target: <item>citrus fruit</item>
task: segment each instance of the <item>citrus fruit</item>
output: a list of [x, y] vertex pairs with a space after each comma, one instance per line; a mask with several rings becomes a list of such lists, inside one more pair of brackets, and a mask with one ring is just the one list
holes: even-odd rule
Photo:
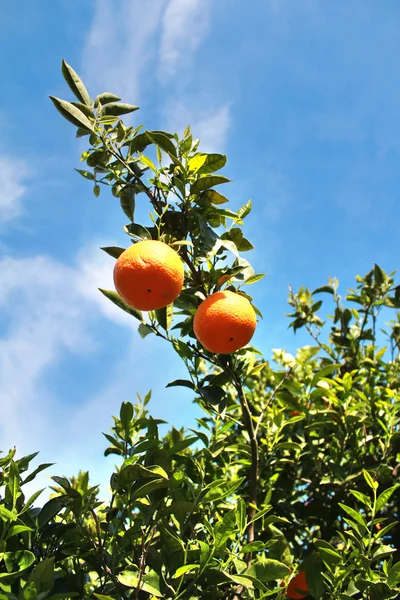
[[306, 579], [306, 575], [305, 571], [301, 571], [293, 578], [292, 578], [288, 585], [286, 592], [286, 597], [292, 600], [300, 600], [305, 599], [309, 590]]
[[124, 301], [130, 306], [139, 310], [155, 310], [171, 304], [178, 296], [182, 289], [184, 278], [184, 269], [182, 261], [176, 251], [163, 242], [154, 240], [143, 240], [129, 247], [117, 259], [114, 269], [114, 282], [116, 290]]
[[224, 354], [232, 353], [248, 344], [254, 333], [256, 326], [256, 314], [251, 304], [245, 297], [230, 291], [218, 291], [206, 298], [200, 305], [196, 312], [194, 319], [194, 332], [199, 342], [210, 352]]

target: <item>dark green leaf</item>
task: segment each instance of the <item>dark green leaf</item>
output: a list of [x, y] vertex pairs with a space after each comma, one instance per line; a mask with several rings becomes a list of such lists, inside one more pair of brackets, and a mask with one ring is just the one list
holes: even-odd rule
[[115, 102], [109, 102], [102, 107], [101, 112], [102, 116], [118, 116], [130, 113], [136, 111], [140, 107], [132, 105], [123, 103]]
[[198, 174], [204, 174], [213, 173], [223, 168], [227, 161], [227, 156], [220, 154], [207, 154], [204, 162], [198, 170]]
[[181, 386], [189, 388], [193, 390], [195, 389], [195, 388], [194, 384], [190, 381], [188, 380], [178, 379], [168, 383], [166, 387], [170, 387]]
[[142, 322], [142, 315], [141, 311], [135, 309], [126, 304], [119, 295], [118, 293], [112, 290], [106, 290], [98, 288], [101, 293], [110, 300], [117, 306], [129, 314], [133, 316]]
[[80, 78], [71, 66], [63, 59], [62, 62], [62, 73], [66, 82], [71, 90], [78, 99], [79, 101], [88, 106], [92, 105], [91, 104], [91, 100], [87, 90]]
[[73, 124], [77, 127], [83, 128], [93, 132], [93, 125], [85, 115], [77, 108], [71, 103], [52, 96], [49, 96], [56, 108], [64, 118]]
[[103, 92], [97, 96], [95, 100], [95, 104], [99, 103], [103, 105], [113, 102], [117, 102], [121, 100], [121, 98], [120, 98], [114, 94], [107, 92]]
[[133, 238], [137, 240], [153, 239], [152, 238], [150, 232], [143, 226], [136, 223], [131, 223], [125, 226], [124, 227], [124, 231]]
[[111, 247], [102, 247], [101, 250], [102, 250], [112, 257], [116, 259], [118, 259], [121, 254], [126, 250], [123, 248], [113, 246]]
[[169, 137], [167, 137], [164, 133], [160, 132], [152, 131], [146, 131], [145, 134], [147, 135], [148, 139], [170, 155], [175, 156], [177, 155], [177, 151], [175, 146]]
[[230, 182], [231, 180], [223, 176], [211, 175], [207, 175], [196, 180], [191, 186], [191, 191], [190, 189], [191, 194], [197, 194], [202, 191], [210, 189], [216, 185]]
[[86, 170], [74, 169], [76, 171], [80, 174], [85, 178], [89, 180], [93, 180], [95, 179], [94, 174]]
[[129, 219], [133, 222], [134, 221], [135, 203], [135, 190], [133, 186], [125, 186], [120, 193], [120, 201], [121, 207], [124, 212]]

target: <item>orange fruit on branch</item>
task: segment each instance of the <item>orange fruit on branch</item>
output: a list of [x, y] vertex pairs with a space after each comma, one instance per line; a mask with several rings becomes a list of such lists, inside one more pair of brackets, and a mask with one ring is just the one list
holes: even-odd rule
[[162, 308], [172, 303], [179, 295], [183, 287], [184, 275], [184, 269], [182, 261], [176, 251], [163, 242], [155, 240], [143, 240], [129, 247], [117, 259], [114, 269], [114, 282], [117, 292], [128, 305], [136, 309], [148, 311]]
[[305, 599], [309, 591], [306, 579], [306, 575], [305, 571], [301, 571], [292, 578], [288, 585], [286, 592], [286, 597], [292, 600], [300, 600]]
[[234, 292], [225, 290], [216, 292], [205, 299], [200, 305], [196, 312], [193, 325], [195, 334], [199, 342], [209, 351], [214, 353], [227, 354], [234, 352], [249, 343], [254, 333], [256, 326], [256, 314], [250, 302], [244, 297]]

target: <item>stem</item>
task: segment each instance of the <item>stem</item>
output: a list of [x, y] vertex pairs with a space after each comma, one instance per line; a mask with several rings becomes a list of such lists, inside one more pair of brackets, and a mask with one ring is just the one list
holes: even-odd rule
[[[244, 425], [250, 438], [251, 456], [251, 461], [249, 477], [249, 496], [248, 517], [249, 523], [247, 529], [247, 539], [248, 543], [253, 542], [255, 537], [255, 524], [250, 522], [254, 517], [256, 513], [257, 495], [257, 488], [259, 472], [259, 454], [257, 436], [254, 428], [252, 415], [243, 386], [232, 367], [231, 368], [235, 387], [238, 393], [243, 415]], [[249, 567], [251, 562], [252, 554], [251, 552], [244, 557]]]
[[291, 374], [293, 370], [293, 367], [290, 367], [288, 371], [285, 372], [284, 376], [280, 382], [277, 385], [273, 391], [267, 402], [263, 408], [256, 424], [255, 431], [255, 435], [257, 436], [258, 431], [261, 424], [264, 418], [265, 412], [279, 390], [286, 381]]

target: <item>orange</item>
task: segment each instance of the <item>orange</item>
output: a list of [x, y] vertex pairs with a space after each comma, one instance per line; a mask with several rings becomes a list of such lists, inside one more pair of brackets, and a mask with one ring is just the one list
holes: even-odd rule
[[[306, 579], [306, 575], [305, 571], [301, 571], [293, 578], [292, 578], [288, 585], [286, 592], [286, 597], [292, 600], [300, 600], [305, 599], [309, 590]], [[306, 592], [301, 594], [301, 591]]]
[[194, 319], [194, 332], [199, 342], [210, 352], [224, 354], [232, 353], [248, 344], [254, 333], [256, 326], [256, 314], [250, 302], [244, 297], [236, 293], [224, 290], [216, 292], [205, 299], [200, 305], [196, 312]]
[[171, 304], [179, 295], [182, 289], [184, 278], [184, 269], [182, 261], [176, 251], [163, 242], [154, 240], [144, 240], [129, 247], [118, 257], [114, 269], [114, 282], [116, 290], [124, 301], [130, 306], [139, 310], [155, 310]]

